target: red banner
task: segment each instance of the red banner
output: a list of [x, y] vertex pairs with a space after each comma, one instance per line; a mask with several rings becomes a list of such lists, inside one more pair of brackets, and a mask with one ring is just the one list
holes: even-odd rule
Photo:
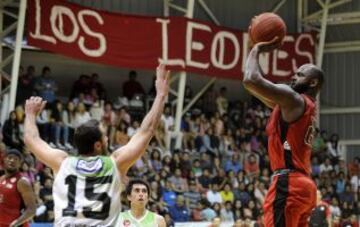
[[[58, 0], [29, 0], [27, 17], [28, 31], [28, 40], [29, 44], [43, 49], [75, 58], [98, 63], [131, 68], [154, 69], [162, 60], [174, 70], [181, 70], [223, 78], [241, 79], [248, 50], [248, 37], [247, 33], [196, 20], [191, 20], [181, 17], [150, 17], [119, 14], [105, 12], [88, 8]], [[265, 73], [269, 75], [271, 80], [284, 80], [291, 76], [296, 68], [305, 63], [314, 62], [315, 43], [313, 35], [306, 33], [300, 34], [288, 35], [281, 49], [260, 57]]]

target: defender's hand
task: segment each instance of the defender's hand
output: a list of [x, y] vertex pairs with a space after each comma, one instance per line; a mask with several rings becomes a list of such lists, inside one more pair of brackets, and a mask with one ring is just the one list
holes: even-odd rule
[[156, 80], [155, 84], [157, 93], [157, 95], [160, 95], [167, 96], [169, 91], [169, 85], [170, 71], [166, 69], [164, 64], [160, 64], [157, 68], [156, 73]]
[[41, 97], [35, 96], [33, 96], [26, 100], [25, 109], [25, 114], [28, 115], [35, 115], [35, 116], [41, 112], [44, 108], [46, 104], [46, 101], [43, 101]]

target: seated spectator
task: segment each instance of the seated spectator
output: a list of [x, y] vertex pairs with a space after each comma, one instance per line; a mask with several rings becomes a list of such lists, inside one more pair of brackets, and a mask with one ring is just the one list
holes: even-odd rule
[[[63, 105], [61, 101], [57, 100], [54, 104], [54, 107], [51, 114], [51, 122], [52, 122], [51, 126], [52, 134], [54, 137], [54, 141], [56, 146], [61, 149], [71, 149], [74, 148], [70, 145], [69, 140], [69, 129], [68, 125], [64, 123], [64, 119], [66, 122], [66, 117], [68, 116], [67, 112], [63, 107]], [[61, 141], [61, 135], [62, 137], [62, 144]]]
[[196, 209], [199, 201], [200, 199], [200, 194], [197, 188], [196, 182], [193, 180], [189, 182], [189, 189], [188, 191], [184, 193], [184, 197], [186, 202], [187, 207], [191, 210]]
[[330, 205], [330, 211], [333, 218], [339, 216], [340, 218], [341, 214], [341, 211], [338, 205], [339, 203], [338, 204], [338, 199], [335, 197], [334, 196], [331, 200]]
[[211, 205], [206, 199], [202, 199], [200, 202], [201, 212], [200, 211], [201, 220], [205, 221], [209, 221], [213, 220], [216, 216], [216, 212], [210, 207]]
[[165, 186], [162, 191], [162, 198], [165, 203], [167, 207], [171, 207], [175, 205], [176, 197], [177, 197], [175, 192], [173, 188], [174, 188], [173, 184], [172, 183], [168, 178], [165, 183]]
[[230, 170], [234, 172], [234, 174], [236, 174], [243, 169], [243, 167], [239, 159], [239, 155], [238, 153], [234, 153], [231, 160], [228, 160], [225, 165], [225, 167], [224, 167], [226, 172], [230, 171]]
[[328, 158], [326, 158], [324, 164], [323, 162], [320, 166], [320, 173], [324, 172], [328, 172], [333, 170], [333, 166], [331, 164], [331, 160]]
[[312, 168], [312, 176], [314, 176], [315, 177], [320, 175], [320, 166], [318, 160], [319, 159], [315, 156], [313, 157], [312, 158], [312, 162], [311, 160]]
[[101, 122], [104, 112], [104, 107], [105, 103], [104, 100], [101, 100], [97, 99], [96, 102], [95, 100], [91, 106], [89, 111], [92, 118], [93, 119], [97, 120], [97, 121]]
[[[356, 174], [358, 175], [353, 175], [350, 180], [350, 182], [353, 194], [355, 195], [355, 200], [357, 201], [360, 199], [357, 196], [360, 186], [360, 173]], [[359, 210], [360, 212], [360, 208], [359, 206]]]
[[190, 213], [185, 204], [184, 198], [182, 195], [178, 195], [176, 199], [176, 204], [173, 204], [175, 205], [169, 207], [169, 211], [170, 215], [174, 221], [175, 222], [185, 222], [190, 221]]
[[216, 182], [212, 182], [210, 185], [210, 187], [206, 194], [206, 197], [207, 199], [212, 205], [217, 202], [218, 203], [222, 204], [223, 202], [221, 195], [219, 191], [218, 184]]
[[232, 191], [231, 190], [231, 185], [228, 183], [226, 183], [224, 187], [224, 191], [223, 189], [220, 193], [222, 200], [224, 203], [229, 202], [231, 202], [231, 204], [234, 200], [234, 195]]
[[127, 133], [128, 136], [131, 137], [136, 133], [140, 126], [140, 123], [139, 122], [135, 120], [128, 128]]
[[340, 172], [338, 175], [338, 179], [336, 181], [336, 193], [340, 195], [341, 194], [344, 192], [345, 188], [346, 181], [345, 176], [343, 172]]
[[346, 184], [345, 189], [345, 191], [340, 194], [339, 193], [339, 197], [340, 203], [346, 202], [348, 203], [352, 203], [354, 200], [354, 196], [351, 189], [351, 185], [350, 184]]
[[350, 176], [353, 176], [358, 174], [360, 170], [360, 157], [355, 157], [353, 161], [348, 164], [348, 171]]
[[103, 114], [101, 118], [101, 120], [102, 126], [103, 126], [107, 136], [109, 139], [109, 146], [112, 147], [114, 146], [115, 133], [116, 131], [114, 125], [115, 127], [115, 121], [116, 117], [112, 107], [112, 103], [108, 102], [106, 103], [105, 104]]
[[49, 221], [54, 218], [50, 216], [49, 215], [49, 211], [52, 211], [54, 206], [53, 198], [52, 193], [52, 189], [53, 181], [51, 178], [47, 178], [45, 181], [44, 186], [41, 190], [40, 188], [40, 197], [44, 202], [44, 203], [47, 208], [48, 213], [47, 217], [47, 221]]
[[[201, 169], [210, 169], [208, 170], [212, 169], [213, 166], [212, 165], [211, 156], [207, 153], [201, 153], [200, 158], [200, 165]], [[210, 173], [212, 172], [211, 170]]]
[[261, 204], [263, 204], [265, 199], [265, 197], [267, 193], [267, 189], [265, 187], [265, 183], [260, 181], [260, 183], [259, 181], [257, 185], [256, 183], [256, 187], [254, 193], [255, 198], [258, 199]]
[[348, 171], [345, 161], [342, 157], [339, 157], [339, 158], [336, 165], [335, 165], [334, 169], [336, 173], [344, 172], [343, 173], [345, 174], [343, 175], [348, 175], [347, 173]]
[[182, 177], [182, 173], [180, 169], [178, 168], [174, 170], [176, 171], [175, 172], [173, 176], [168, 179], [172, 182], [172, 183], [174, 186], [174, 191], [179, 194], [181, 194], [187, 191], [188, 191], [188, 184], [186, 179]]
[[123, 121], [121, 121], [117, 127], [116, 130], [114, 144], [115, 149], [116, 149], [125, 145], [129, 140], [130, 139], [128, 135], [127, 136], [127, 131], [128, 127], [126, 123]]
[[73, 122], [75, 130], [78, 127], [91, 119], [89, 112], [86, 109], [84, 104], [83, 103], [79, 103], [76, 110], [74, 122]]
[[221, 216], [220, 215], [221, 210], [222, 206], [222, 204], [217, 202], [216, 201], [213, 205], [212, 203], [212, 208], [215, 212], [217, 217]]
[[26, 177], [32, 185], [35, 183], [36, 171], [33, 171], [36, 169], [30, 168], [30, 165], [26, 162], [24, 161], [22, 164], [21, 168], [22, 172], [22, 176]]
[[[162, 168], [161, 154], [160, 154], [159, 150], [153, 150], [151, 154], [150, 159], [152, 170], [153, 170], [157, 173], [159, 173]], [[173, 180], [172, 183], [174, 184]], [[175, 186], [176, 188], [176, 185]]]
[[259, 159], [257, 155], [253, 153], [250, 153], [245, 159], [244, 169], [247, 174], [250, 175], [258, 175], [260, 170], [259, 169]]
[[229, 180], [226, 175], [225, 170], [221, 168], [222, 169], [218, 169], [215, 174], [212, 181], [218, 184], [220, 190], [223, 189], [226, 183], [229, 183]]
[[210, 175], [210, 169], [205, 169], [204, 168], [203, 173], [199, 178], [198, 180], [200, 184], [203, 189], [208, 189], [212, 181], [212, 179]]
[[247, 204], [250, 199], [250, 195], [249, 194], [246, 190], [246, 186], [245, 186], [244, 182], [240, 182], [239, 187], [236, 191], [234, 191], [235, 198], [240, 200], [242, 204]]
[[232, 222], [230, 223], [234, 222], [234, 215], [232, 209], [232, 202], [228, 201], [226, 201], [225, 204], [225, 206], [221, 209], [220, 214], [221, 214], [220, 216], [222, 221], [225, 222]]
[[202, 176], [203, 172], [202, 168], [200, 167], [200, 163], [199, 159], [196, 159], [193, 161], [192, 170], [191, 169], [192, 173], [196, 176], [194, 177], [198, 177]]

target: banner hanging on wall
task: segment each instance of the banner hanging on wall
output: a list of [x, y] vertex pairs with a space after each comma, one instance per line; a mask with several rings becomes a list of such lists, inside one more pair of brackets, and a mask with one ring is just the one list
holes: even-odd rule
[[[153, 69], [161, 62], [165, 62], [171, 70], [183, 71], [229, 79], [242, 79], [244, 65], [249, 50], [247, 33], [197, 20], [192, 20], [181, 17], [153, 17], [128, 15], [101, 11], [58, 0], [29, 0], [27, 16], [27, 36], [29, 44], [38, 48], [74, 58], [108, 65], [138, 69]], [[315, 43], [315, 36], [308, 33], [287, 35], [283, 46], [278, 50], [261, 56], [261, 63], [265, 73], [269, 75], [269, 79], [277, 81], [290, 79], [297, 67], [305, 63], [314, 63]]]

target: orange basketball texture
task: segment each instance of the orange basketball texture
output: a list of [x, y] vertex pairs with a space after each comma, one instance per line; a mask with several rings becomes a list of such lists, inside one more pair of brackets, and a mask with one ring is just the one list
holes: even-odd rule
[[251, 40], [253, 44], [255, 44], [259, 42], [264, 42], [271, 41], [274, 37], [278, 36], [280, 40], [278, 41], [282, 41], [284, 39], [287, 30], [285, 22], [283, 21], [281, 17], [276, 14], [272, 13], [263, 13], [253, 18], [249, 27], [249, 35]]

